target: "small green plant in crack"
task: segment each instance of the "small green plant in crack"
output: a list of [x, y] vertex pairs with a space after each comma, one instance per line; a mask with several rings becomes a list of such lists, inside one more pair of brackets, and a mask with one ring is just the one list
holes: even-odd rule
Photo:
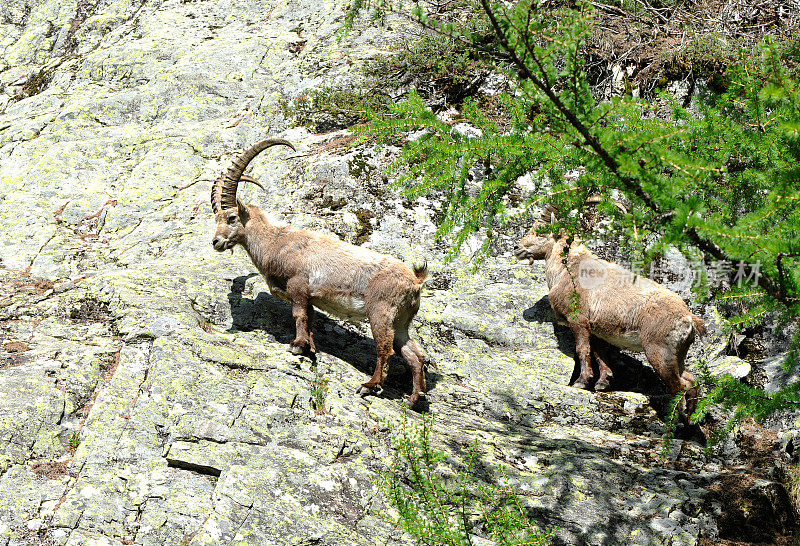
[[315, 362], [312, 367], [314, 374], [314, 378], [311, 382], [311, 398], [314, 409], [316, 415], [329, 414], [329, 410], [325, 407], [325, 403], [327, 396], [329, 387], [330, 379], [325, 377]]
[[198, 325], [201, 329], [207, 333], [211, 333], [213, 332], [213, 328], [212, 324], [206, 319], [204, 318], [198, 320]]
[[74, 431], [70, 437], [68, 442], [68, 446], [71, 451], [76, 451], [80, 444], [80, 439], [78, 431]]
[[370, 156], [364, 153], [358, 153], [348, 160], [348, 168], [350, 176], [356, 179], [363, 179], [367, 182], [373, 173], [377, 168], [369, 163]]
[[392, 457], [389, 471], [380, 475], [376, 481], [399, 516], [393, 523], [401, 527], [419, 544], [434, 545], [474, 545], [478, 537], [491, 540], [494, 545], [548, 545], [550, 534], [542, 533], [533, 522], [531, 514], [503, 469], [498, 470], [500, 485], [483, 480], [481, 475], [490, 473], [479, 469], [478, 447], [471, 446], [460, 469], [454, 469], [451, 456], [434, 448], [431, 442], [433, 418], [425, 416], [420, 424], [413, 424], [406, 414], [397, 426], [392, 426]]
[[359, 222], [359, 227], [354, 239], [354, 244], [361, 245], [368, 241], [373, 231], [373, 227], [370, 220], [375, 217], [374, 213], [367, 209], [359, 209], [354, 212]]

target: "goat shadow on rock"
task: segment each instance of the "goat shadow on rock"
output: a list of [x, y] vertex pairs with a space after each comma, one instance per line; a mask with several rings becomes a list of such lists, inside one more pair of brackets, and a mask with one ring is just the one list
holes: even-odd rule
[[[551, 546], [586, 545], [611, 546], [630, 543], [629, 539], [638, 527], [646, 536], [653, 531], [648, 517], [629, 517], [620, 509], [619, 498], [609, 492], [618, 489], [623, 495], [627, 484], [635, 483], [642, 478], [642, 469], [636, 461], [628, 462], [616, 446], [591, 443], [577, 436], [555, 437], [542, 433], [541, 419], [542, 409], [529, 404], [519, 398], [519, 392], [509, 391], [494, 391], [480, 413], [490, 424], [490, 429], [495, 436], [514, 440], [517, 450], [508, 452], [511, 457], [505, 459], [506, 472], [498, 473], [495, 460], [475, 458], [472, 473], [485, 483], [502, 488], [510, 481], [531, 479], [519, 477], [519, 471], [530, 471], [526, 457], [532, 454], [539, 469], [539, 477], [549, 482], [546, 494], [531, 504], [523, 503], [528, 521], [535, 522], [544, 533], [551, 533], [548, 542]], [[452, 452], [467, 460], [476, 449], [474, 443], [459, 430], [458, 434], [444, 440]], [[632, 432], [631, 421], [625, 418], [623, 427], [617, 427], [617, 416], [612, 418], [605, 430], [613, 431], [622, 428]], [[697, 479], [702, 487], [708, 487], [718, 479], [714, 477]], [[662, 472], [657, 464], [644, 471], [656, 477]], [[668, 470], [662, 475], [677, 479], [674, 472]], [[737, 532], [735, 525], [730, 525], [726, 532]], [[574, 480], [575, 476], [592, 477], [587, 480]], [[523, 497], [526, 489], [521, 489]]]
[[[542, 534], [549, 534], [547, 543], [553, 546], [587, 545], [614, 546], [621, 544], [616, 529], [624, 529], [626, 521], [619, 513], [619, 506], [612, 495], [606, 493], [615, 486], [615, 476], [625, 476], [634, 481], [634, 468], [616, 460], [612, 451], [577, 438], [551, 438], [541, 435], [535, 426], [523, 423], [517, 418], [509, 420], [508, 415], [521, 416], [531, 409], [520, 405], [515, 393], [495, 391], [492, 396], [501, 403], [496, 406], [511, 410], [498, 412], [490, 407], [482, 416], [494, 425], [492, 431], [501, 437], [518, 439], [519, 453], [535, 454], [536, 463], [547, 469], [543, 476], [552, 485], [546, 501], [537, 503], [535, 508], [523, 502], [524, 518], [536, 525]], [[485, 484], [504, 490], [508, 477], [521, 482], [530, 478], [519, 478], [518, 470], [525, 466], [513, 464], [523, 461], [508, 461], [505, 472], [499, 474], [496, 466], [472, 455], [479, 453], [474, 444], [464, 440], [463, 433], [457, 437], [446, 437], [444, 442], [452, 453], [463, 460], [472, 460], [471, 475]], [[578, 485], [572, 478], [576, 476], [593, 476], [589, 483]], [[591, 499], [593, 510], [585, 512], [577, 507], [585, 506], [587, 497]], [[592, 521], [591, 514], [605, 514], [601, 519]], [[569, 507], [573, 512], [565, 518], [564, 507]], [[603, 533], [597, 534], [598, 526], [602, 528]], [[598, 471], [599, 464], [605, 471]], [[649, 523], [641, 522], [643, 528]]]
[[[672, 397], [665, 385], [653, 368], [605, 341], [592, 335], [590, 340], [593, 351], [596, 349], [608, 355], [608, 364], [612, 371], [613, 376], [610, 382], [611, 388], [605, 392], [615, 391], [636, 392], [646, 396], [650, 404], [661, 420], [666, 422], [669, 418]], [[570, 328], [557, 322], [548, 297], [545, 296], [523, 312], [523, 317], [527, 322], [552, 323], [559, 350], [574, 359], [574, 367], [570, 381], [570, 385], [578, 378], [580, 371], [580, 364], [577, 356], [574, 336]], [[684, 427], [679, 436], [700, 441], [697, 426]], [[596, 378], [600, 375], [593, 358], [593, 370]]]
[[[233, 323], [230, 331], [247, 331], [260, 330], [266, 333], [268, 337], [265, 341], [272, 341], [286, 345], [287, 353], [291, 342], [295, 337], [295, 323], [291, 310], [291, 304], [273, 296], [267, 292], [260, 292], [253, 298], [243, 296], [247, 280], [258, 275], [254, 273], [237, 277], [232, 281], [228, 297]], [[317, 353], [326, 353], [347, 363], [366, 375], [365, 381], [372, 376], [377, 360], [377, 348], [373, 339], [355, 331], [343, 321], [334, 320], [321, 311], [316, 309], [312, 329]], [[409, 394], [412, 376], [410, 368], [403, 358], [396, 354], [391, 357], [388, 377], [380, 396], [390, 399], [401, 399], [404, 395]], [[440, 376], [426, 369], [427, 390], [431, 391], [435, 386]], [[429, 407], [427, 401], [423, 399], [414, 408], [419, 411], [426, 411]]]

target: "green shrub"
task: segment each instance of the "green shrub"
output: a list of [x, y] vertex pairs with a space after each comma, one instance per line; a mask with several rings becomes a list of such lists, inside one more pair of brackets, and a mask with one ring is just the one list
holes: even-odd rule
[[439, 107], [459, 104], [468, 96], [474, 95], [488, 73], [488, 65], [480, 56], [470, 50], [462, 43], [440, 34], [427, 34], [415, 41], [405, 43], [396, 53], [373, 60], [367, 67], [364, 73], [375, 81], [380, 81], [386, 89], [395, 89], [410, 88]]
[[[432, 419], [426, 416], [420, 424], [412, 424], [406, 417], [392, 430], [392, 459], [389, 473], [379, 477], [379, 485], [398, 514], [395, 524], [401, 527], [418, 543], [429, 545], [458, 545], [471, 546], [474, 542], [472, 537], [479, 536], [493, 540], [497, 545], [546, 545], [550, 535], [541, 533], [532, 521], [530, 512], [511, 484], [495, 485], [479, 478], [477, 466], [478, 459], [476, 447], [471, 448], [461, 469], [454, 469], [447, 454], [433, 447], [431, 441]], [[508, 482], [503, 469], [499, 469], [503, 480]]]
[[322, 133], [345, 128], [366, 120], [367, 111], [380, 112], [385, 112], [390, 99], [384, 94], [373, 89], [365, 91], [342, 89], [328, 86], [324, 86], [301, 95], [292, 101], [283, 100], [279, 104], [281, 112], [286, 118], [292, 120], [298, 125], [304, 126], [313, 132]]

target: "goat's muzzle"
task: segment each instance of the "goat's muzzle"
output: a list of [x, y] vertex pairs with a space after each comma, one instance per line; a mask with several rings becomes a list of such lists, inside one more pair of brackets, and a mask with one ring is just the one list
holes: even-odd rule
[[215, 250], [219, 252], [222, 252], [232, 247], [227, 240], [221, 237], [213, 237], [212, 244]]
[[527, 260], [531, 266], [536, 259], [531, 251], [527, 248], [521, 245], [517, 245], [513, 252], [516, 258], [521, 261]]

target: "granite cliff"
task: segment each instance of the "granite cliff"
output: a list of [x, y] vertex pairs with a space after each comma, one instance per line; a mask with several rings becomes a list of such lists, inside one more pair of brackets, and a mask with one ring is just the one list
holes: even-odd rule
[[[216, 254], [211, 245], [214, 224], [208, 199], [212, 180], [242, 148], [271, 135], [294, 141], [298, 153], [272, 149], [250, 167], [267, 190], [246, 186], [243, 198], [296, 225], [330, 232], [413, 263], [427, 258], [431, 272], [415, 331], [430, 359], [428, 409], [433, 414], [437, 444], [455, 453], [477, 441], [486, 467], [506, 466], [544, 529], [558, 528], [554, 542], [573, 544], [697, 544], [702, 538], [768, 541], [791, 530], [794, 515], [786, 493], [767, 463], [749, 464], [732, 443], [727, 452], [708, 455], [695, 442], [674, 440], [667, 461], [658, 460], [665, 424], [656, 411], [667, 397], [648, 367], [626, 358], [615, 391], [600, 395], [567, 387], [574, 368], [571, 337], [552, 324], [541, 267], [517, 263], [509, 253], [520, 231], [500, 237], [499, 252], [474, 272], [466, 256], [445, 267], [445, 249], [433, 240], [436, 200], [407, 201], [395, 194], [381, 171], [392, 151], [353, 146], [347, 131], [314, 135], [284, 119], [278, 104], [317, 87], [344, 83], [357, 76], [354, 66], [390, 47], [404, 27], [362, 29], [338, 41], [343, 1], [157, 0], [9, 0], [0, 7], [0, 333], [0, 544], [399, 544], [407, 542], [383, 517], [392, 513], [374, 480], [389, 461], [389, 426], [401, 417], [410, 381], [406, 367], [395, 365], [383, 395], [361, 398], [355, 390], [373, 371], [375, 348], [367, 329], [320, 316], [316, 323], [317, 364], [286, 352], [294, 327], [288, 305], [271, 297], [244, 253]], [[315, 412], [312, 388], [323, 378], [328, 380], [327, 413]], [[755, 431], [769, 458], [780, 442], [774, 432]]]

